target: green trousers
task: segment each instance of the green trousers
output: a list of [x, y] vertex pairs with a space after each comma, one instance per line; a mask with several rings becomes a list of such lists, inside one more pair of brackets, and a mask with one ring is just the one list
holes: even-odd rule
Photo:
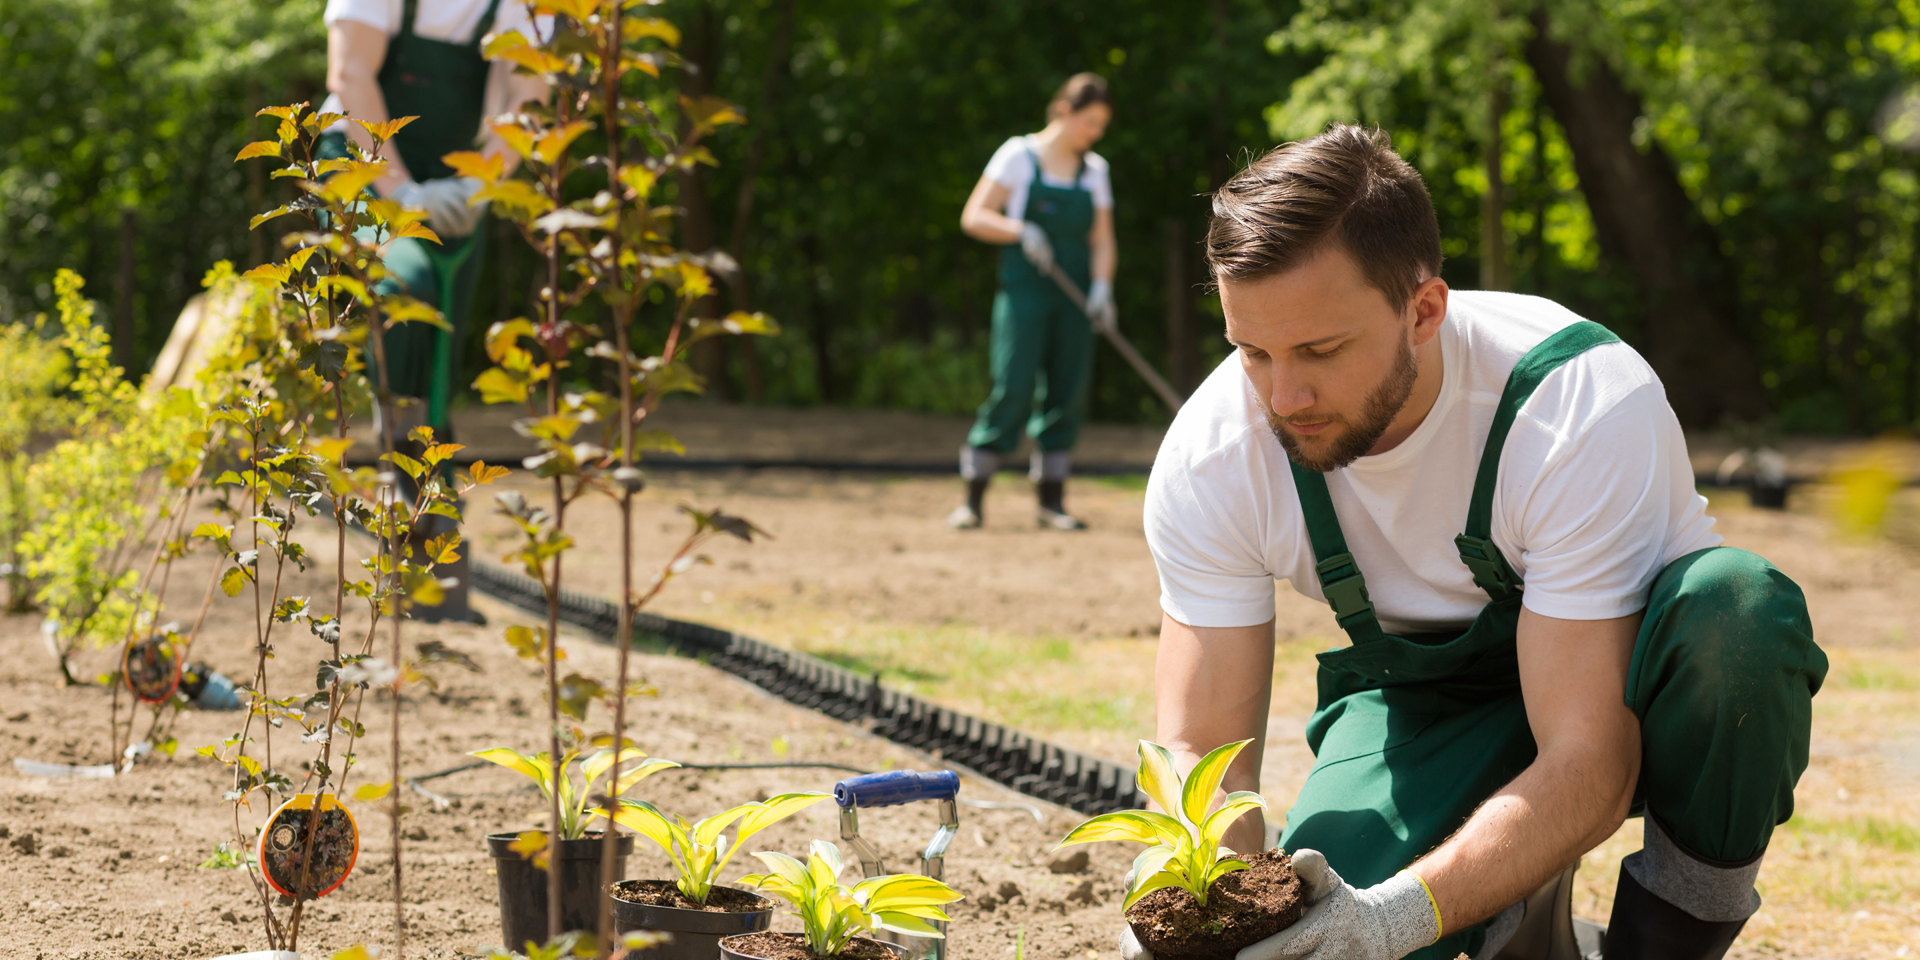
[[462, 366], [473, 296], [477, 286], [486, 232], [484, 219], [471, 237], [446, 239], [444, 248], [408, 237], [389, 242], [384, 263], [394, 275], [376, 288], [382, 293], [403, 292], [441, 309], [452, 328], [451, 334], [425, 323], [405, 323], [386, 331], [384, 344], [389, 363], [388, 386], [395, 394], [428, 400], [428, 423], [444, 435], [448, 427], [448, 404], [457, 387], [453, 380]]
[[991, 368], [993, 387], [968, 436], [968, 445], [1004, 454], [1013, 452], [1023, 431], [1034, 437], [1040, 452], [1069, 451], [1075, 444], [1084, 421], [1094, 342], [1089, 319], [1050, 281], [1005, 283], [995, 297], [992, 315]]
[[[1641, 722], [1643, 755], [1634, 813], [1651, 812], [1680, 844], [1699, 857], [1731, 864], [1749, 860], [1764, 851], [1774, 827], [1792, 816], [1794, 786], [1807, 765], [1812, 699], [1826, 675], [1827, 659], [1814, 642], [1803, 593], [1765, 558], [1724, 546], [1686, 555], [1665, 568], [1654, 583], [1629, 670], [1625, 701]], [[1361, 888], [1386, 880], [1453, 834], [1485, 798], [1524, 769], [1536, 753], [1519, 694], [1494, 697], [1470, 709], [1427, 710], [1398, 704], [1394, 687], [1352, 692], [1318, 712], [1316, 763], [1288, 816], [1282, 847], [1320, 849], [1345, 880]], [[1475, 953], [1484, 941], [1484, 926], [1457, 932], [1410, 957], [1434, 960]]]

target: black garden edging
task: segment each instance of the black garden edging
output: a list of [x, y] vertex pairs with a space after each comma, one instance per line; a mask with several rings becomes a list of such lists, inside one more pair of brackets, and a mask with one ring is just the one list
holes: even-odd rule
[[[635, 617], [634, 634], [651, 636], [794, 703], [844, 721], [870, 725], [871, 732], [927, 753], [1008, 788], [1088, 814], [1143, 807], [1133, 769], [1091, 757], [881, 685], [876, 676], [867, 676], [807, 654], [781, 648], [734, 633], [701, 624], [642, 613]], [[472, 564], [473, 587], [497, 599], [530, 612], [546, 613], [546, 598], [539, 582], [503, 567], [475, 559]], [[619, 610], [607, 600], [562, 590], [559, 619], [611, 642], [617, 634]]]

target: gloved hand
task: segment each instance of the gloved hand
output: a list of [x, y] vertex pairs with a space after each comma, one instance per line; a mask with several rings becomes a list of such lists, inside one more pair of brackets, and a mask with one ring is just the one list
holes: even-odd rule
[[1035, 223], [1025, 222], [1022, 227], [1020, 241], [1024, 255], [1037, 271], [1044, 274], [1049, 272], [1053, 265], [1053, 252], [1045, 230]]
[[1119, 941], [1119, 952], [1122, 960], [1154, 960], [1154, 955], [1146, 947], [1139, 943], [1130, 924], [1123, 928]]
[[477, 178], [453, 177], [419, 182], [407, 181], [394, 188], [389, 197], [405, 206], [427, 210], [428, 225], [444, 238], [469, 236], [477, 226], [486, 209], [485, 203], [470, 206], [470, 201], [483, 185]]
[[1293, 852], [1292, 866], [1305, 885], [1308, 909], [1298, 922], [1280, 933], [1239, 950], [1235, 960], [1394, 960], [1438, 940], [1440, 928], [1433, 904], [1419, 879], [1406, 871], [1362, 891], [1343, 881], [1318, 851], [1304, 849]]
[[1113, 298], [1112, 284], [1110, 280], [1096, 277], [1090, 285], [1087, 296], [1087, 312], [1095, 332], [1105, 334], [1117, 331], [1117, 311]]

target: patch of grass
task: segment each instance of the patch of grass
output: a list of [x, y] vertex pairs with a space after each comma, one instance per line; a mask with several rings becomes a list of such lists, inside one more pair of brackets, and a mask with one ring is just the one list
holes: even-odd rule
[[1889, 664], [1858, 660], [1852, 660], [1834, 671], [1840, 684], [1847, 689], [1882, 691], [1909, 691], [1920, 689], [1920, 680]]
[[1134, 492], [1144, 492], [1148, 483], [1148, 474], [1128, 474], [1107, 475], [1090, 478], [1096, 485], [1110, 489]]
[[842, 650], [816, 649], [808, 652], [832, 663], [863, 674], [880, 673], [883, 682], [904, 680], [912, 682], [932, 682], [947, 679], [945, 674], [920, 668], [909, 664], [903, 664], [890, 657], [870, 657]]
[[1782, 829], [1800, 835], [1853, 840], [1862, 844], [1900, 853], [1920, 853], [1920, 827], [1872, 816], [1835, 820], [1808, 818], [1796, 814]]

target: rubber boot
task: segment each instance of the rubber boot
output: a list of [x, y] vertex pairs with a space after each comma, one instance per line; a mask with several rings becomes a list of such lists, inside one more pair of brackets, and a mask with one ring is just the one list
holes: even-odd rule
[[1088, 525], [1067, 513], [1064, 506], [1064, 480], [1040, 480], [1036, 485], [1038, 500], [1036, 519], [1038, 526], [1067, 531], [1086, 530]]
[[980, 477], [966, 480], [966, 501], [963, 505], [956, 507], [946, 520], [951, 528], [960, 530], [977, 529], [983, 525], [984, 517], [983, 501], [985, 493], [990, 483], [990, 477]]
[[1622, 868], [1610, 921], [1603, 941], [1602, 956], [1605, 960], [1721, 960], [1747, 921], [1704, 921], [1665, 901], [1645, 889], [1626, 869]]

